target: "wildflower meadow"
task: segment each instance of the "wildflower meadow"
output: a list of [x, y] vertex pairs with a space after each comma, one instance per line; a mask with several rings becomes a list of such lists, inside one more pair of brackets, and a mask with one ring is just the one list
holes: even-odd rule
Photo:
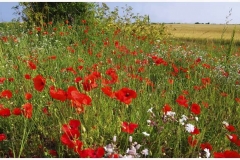
[[0, 23], [0, 30], [0, 157], [45, 158], [88, 158], [119, 158], [123, 157], [132, 158], [221, 158], [240, 158], [240, 47], [234, 44], [234, 31], [231, 40], [228, 44], [208, 44], [208, 49], [195, 45], [181, 42], [171, 37], [164, 25], [152, 25], [140, 20], [133, 24], [121, 23], [83, 19], [79, 19], [77, 24], [69, 24], [66, 20], [56, 23], [50, 21], [42, 26], [28, 26], [24, 23]]

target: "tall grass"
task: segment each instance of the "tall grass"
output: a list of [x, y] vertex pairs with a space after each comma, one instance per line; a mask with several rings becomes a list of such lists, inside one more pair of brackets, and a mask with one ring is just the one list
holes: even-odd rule
[[[3, 28], [4, 35], [1, 39], [0, 55], [2, 72], [0, 74], [1, 81], [0, 132], [1, 136], [0, 147], [0, 157], [94, 157], [98, 156], [141, 157], [157, 158], [164, 157], [180, 157], [184, 158], [193, 157], [209, 157], [208, 153], [205, 149], [209, 149], [210, 157], [226, 156], [237, 156], [234, 151], [239, 152], [239, 139], [235, 137], [240, 134], [239, 125], [240, 108], [239, 49], [234, 49], [234, 45], [229, 45], [231, 51], [224, 55], [216, 54], [221, 46], [212, 49], [211, 53], [197, 46], [192, 46], [184, 44], [180, 45], [173, 40], [165, 38], [159, 39], [152, 34], [155, 30], [150, 30], [144, 37], [144, 31], [128, 34], [122, 30], [125, 26], [106, 25], [103, 30], [100, 23], [88, 24], [84, 22], [81, 26], [69, 26], [61, 22], [53, 26], [49, 24], [44, 28], [25, 28], [24, 24], [17, 24]], [[70, 144], [63, 140], [63, 136], [72, 120], [78, 120], [81, 124], [70, 128], [81, 134], [74, 140], [74, 148], [68, 147]], [[63, 96], [69, 96], [65, 101], [58, 100], [49, 92], [54, 85], [55, 91], [62, 89]], [[47, 82], [38, 84], [43, 86], [42, 91], [34, 85], [34, 80], [40, 74]], [[32, 105], [32, 116], [25, 110], [28, 103]], [[91, 102], [89, 105], [86, 98], [80, 102], [82, 94], [91, 98]], [[132, 95], [136, 91], [136, 98], [132, 98], [130, 103], [127, 99]], [[13, 112], [16, 108], [20, 109], [20, 116]], [[124, 88], [131, 90], [126, 93], [119, 92]], [[131, 123], [128, 130], [123, 122]], [[25, 93], [31, 93], [32, 98], [27, 98]], [[105, 86], [112, 87], [104, 93]], [[229, 67], [225, 66], [225, 59], [229, 62]], [[78, 139], [84, 144], [75, 144]], [[226, 154], [226, 150], [231, 150], [230, 155]], [[77, 90], [69, 91], [71, 86]], [[74, 149], [76, 145], [81, 149]], [[116, 98], [120, 95], [125, 98]], [[206, 146], [208, 142], [212, 147]], [[27, 73], [31, 78], [27, 79]], [[76, 106], [77, 102], [82, 104]], [[188, 127], [192, 125], [196, 128]]]

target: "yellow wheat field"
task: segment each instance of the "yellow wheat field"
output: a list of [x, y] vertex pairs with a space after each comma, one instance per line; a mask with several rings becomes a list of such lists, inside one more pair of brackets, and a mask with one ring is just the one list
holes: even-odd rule
[[[167, 26], [168, 30], [171, 34], [173, 36], [177, 38], [185, 38], [204, 39], [221, 39], [221, 37], [226, 40], [226, 39], [230, 39], [235, 26], [236, 26], [236, 30], [234, 39], [238, 41], [240, 40], [240, 25], [234, 25], [230, 24], [226, 25], [214, 24], [168, 24], [164, 25]], [[223, 33], [223, 37], [222, 35]]]

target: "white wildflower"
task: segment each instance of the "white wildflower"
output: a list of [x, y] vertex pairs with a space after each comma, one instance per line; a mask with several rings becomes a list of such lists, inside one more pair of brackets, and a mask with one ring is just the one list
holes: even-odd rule
[[105, 151], [109, 154], [113, 153], [114, 149], [114, 146], [112, 144], [108, 144], [108, 145], [104, 147]]
[[174, 117], [174, 115], [177, 113], [170, 111], [169, 110], [166, 114], [167, 116]]
[[194, 132], [194, 127], [195, 129], [194, 125], [190, 124], [187, 124], [185, 127], [185, 128], [189, 133]]
[[182, 115], [182, 117], [179, 121], [183, 126], [184, 124], [184, 122], [187, 121], [188, 117], [184, 115]]
[[222, 124], [224, 124], [227, 128], [229, 125], [229, 123], [225, 121], [223, 121]]
[[151, 120], [147, 120], [148, 126], [150, 126], [152, 121]]
[[137, 144], [135, 148], [138, 150], [141, 146], [140, 144]]
[[229, 135], [226, 135], [230, 138], [228, 139], [233, 139], [233, 136]]
[[151, 135], [146, 132], [141, 132], [146, 136], [150, 136]]
[[136, 155], [137, 154], [136, 149], [136, 148], [132, 146], [130, 150], [129, 147], [126, 152], [127, 154], [132, 155]]
[[150, 108], [150, 110], [149, 108], [147, 112], [154, 113], [152, 111], [153, 107]]
[[116, 142], [116, 138], [118, 137], [114, 136], [113, 138], [113, 142]]
[[198, 117], [195, 117], [195, 120], [198, 121]]
[[129, 136], [129, 142], [132, 142], [132, 136]]
[[146, 156], [148, 155], [148, 149], [144, 149], [144, 151], [143, 149], [141, 153]]
[[205, 148], [204, 150], [206, 154], [206, 158], [209, 158], [210, 157], [210, 153], [209, 149]]

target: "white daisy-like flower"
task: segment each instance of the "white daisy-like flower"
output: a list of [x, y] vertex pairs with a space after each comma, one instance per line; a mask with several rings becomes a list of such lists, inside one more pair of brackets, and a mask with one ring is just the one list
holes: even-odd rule
[[233, 136], [229, 135], [226, 135], [230, 138], [228, 139], [233, 139]]
[[179, 121], [182, 125], [186, 124], [183, 122], [187, 121], [188, 117], [184, 115], [182, 115], [182, 117]]
[[150, 136], [151, 135], [146, 132], [141, 132], [146, 136]]
[[222, 124], [224, 124], [227, 128], [229, 125], [229, 123], [225, 121], [223, 121]]
[[142, 145], [138, 144], [137, 144], [135, 148], [138, 150]]
[[194, 125], [190, 124], [186, 124], [185, 128], [189, 133], [194, 132], [194, 127], [195, 129]]
[[206, 158], [209, 158], [210, 157], [210, 153], [209, 149], [205, 148], [204, 150], [206, 154]]
[[152, 111], [153, 107], [150, 108], [150, 110], [149, 108], [147, 112], [154, 113]]
[[198, 117], [195, 117], [195, 120], [198, 121]]
[[147, 120], [148, 127], [149, 126], [150, 126], [152, 121], [151, 120]]
[[177, 113], [170, 111], [169, 110], [166, 114], [167, 116], [174, 117], [174, 115]]
[[129, 136], [129, 142], [132, 142], [132, 136]]
[[113, 142], [116, 142], [116, 138], [118, 137], [114, 136], [113, 138]]
[[143, 149], [141, 153], [146, 156], [149, 154], [148, 151], [148, 149], [144, 149], [144, 151]]

